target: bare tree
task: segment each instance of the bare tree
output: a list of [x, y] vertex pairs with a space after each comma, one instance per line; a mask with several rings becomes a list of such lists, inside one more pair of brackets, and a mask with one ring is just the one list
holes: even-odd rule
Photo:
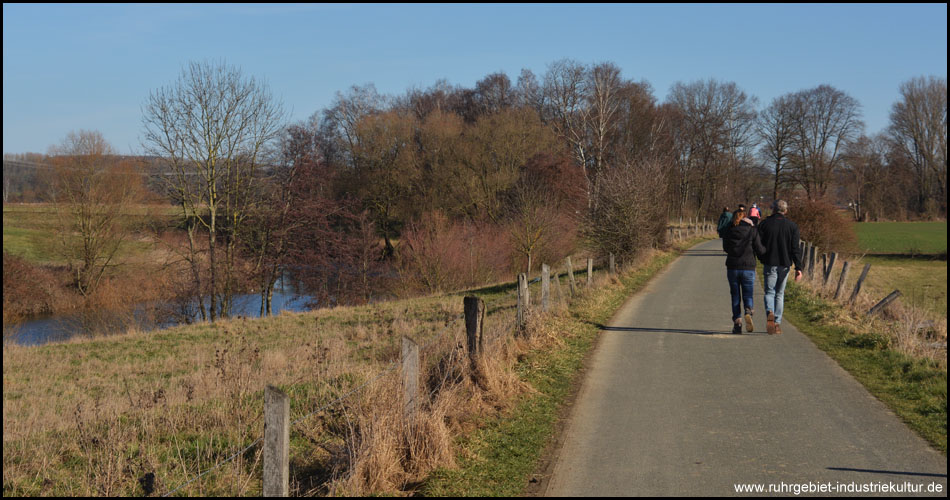
[[544, 113], [542, 117], [567, 144], [578, 165], [582, 168], [587, 185], [588, 205], [591, 208], [593, 201], [593, 177], [589, 167], [591, 155], [584, 127], [587, 110], [584, 101], [587, 83], [585, 66], [573, 60], [564, 59], [552, 63], [545, 74], [543, 88]]
[[887, 155], [891, 146], [886, 136], [882, 134], [878, 134], [872, 137], [861, 136], [849, 144], [845, 152], [842, 173], [842, 182], [855, 221], [866, 221], [873, 214], [881, 215], [884, 210], [882, 200], [887, 183]]
[[672, 86], [669, 101], [676, 112], [673, 126], [678, 129], [674, 134], [680, 156], [681, 175], [688, 188], [680, 189], [681, 205], [685, 205], [692, 196], [699, 213], [707, 213], [712, 206], [721, 205], [720, 200], [738, 194], [729, 192], [731, 182], [743, 177], [743, 169], [751, 165], [750, 152], [755, 143], [752, 130], [756, 114], [754, 110], [755, 98], [747, 96], [734, 82], [723, 83], [712, 79], [685, 84], [678, 82]]
[[144, 190], [143, 179], [129, 161], [122, 161], [116, 158], [115, 151], [99, 131], [70, 132], [60, 145], [50, 147], [50, 162], [53, 167], [50, 198], [55, 202], [61, 226], [60, 237], [62, 254], [74, 276], [74, 285], [84, 297], [95, 291], [107, 270], [115, 264], [115, 258], [128, 234], [124, 219], [131, 204], [142, 197]]
[[760, 113], [757, 125], [757, 131], [762, 142], [762, 146], [760, 152], [770, 166], [773, 180], [772, 199], [778, 199], [780, 190], [786, 181], [786, 170], [792, 150], [794, 135], [792, 117], [792, 103], [789, 94], [774, 99], [770, 105]]
[[[277, 136], [286, 117], [281, 104], [275, 100], [264, 83], [244, 77], [240, 69], [223, 63], [191, 62], [182, 72], [177, 82], [149, 93], [143, 115], [146, 152], [164, 158], [173, 170], [169, 187], [179, 205], [188, 230], [192, 266], [202, 316], [214, 321], [218, 316], [229, 314], [233, 296], [236, 235], [255, 199], [252, 187], [267, 157], [269, 145]], [[208, 294], [211, 303], [206, 316], [204, 309], [200, 260], [196, 237], [199, 227], [206, 233], [208, 257]], [[223, 251], [224, 262], [219, 262], [219, 253]]]
[[927, 200], [932, 199], [938, 206], [938, 210], [945, 214], [947, 201], [947, 89], [946, 78], [928, 77], [917, 77], [902, 83], [900, 87], [900, 100], [892, 106], [889, 131], [902, 155], [910, 161], [916, 178], [917, 196], [917, 211], [923, 213], [927, 211]]
[[845, 93], [828, 85], [821, 85], [813, 89], [805, 90], [792, 94], [794, 145], [789, 169], [795, 180], [804, 188], [809, 199], [818, 199], [824, 197], [833, 181], [835, 172], [840, 166], [845, 146], [859, 135], [863, 129], [859, 102]]

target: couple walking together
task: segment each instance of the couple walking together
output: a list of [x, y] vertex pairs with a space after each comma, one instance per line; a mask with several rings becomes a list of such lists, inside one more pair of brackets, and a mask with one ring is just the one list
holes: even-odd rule
[[[784, 301], [784, 291], [791, 264], [795, 265], [795, 280], [800, 279], [802, 273], [801, 252], [799, 245], [799, 229], [795, 223], [786, 218], [788, 206], [784, 199], [773, 202], [773, 214], [756, 226], [743, 205], [733, 214], [732, 221], [722, 234], [723, 249], [727, 254], [726, 264], [732, 302], [733, 334], [741, 334], [743, 317], [747, 331], [751, 332], [754, 328], [752, 317], [754, 312], [753, 291], [756, 268], [756, 256], [763, 263], [765, 307], [767, 318], [767, 333], [772, 334], [781, 334], [781, 323]], [[743, 306], [746, 312], [742, 316]]]

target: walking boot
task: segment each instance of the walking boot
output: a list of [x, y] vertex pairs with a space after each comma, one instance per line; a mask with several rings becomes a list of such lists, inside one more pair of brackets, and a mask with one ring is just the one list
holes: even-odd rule
[[776, 334], [776, 326], [774, 313], [772, 311], [768, 311], [767, 316], [767, 332], [770, 336]]
[[741, 319], [736, 319], [734, 323], [734, 326], [732, 332], [734, 334], [741, 334], [742, 332], [742, 328]]
[[747, 332], [751, 332], [754, 330], [754, 326], [752, 318], [753, 312], [753, 310], [747, 310], [744, 317]]
[[775, 328], [775, 334], [778, 335], [782, 334], [782, 330], [780, 324], [776, 323]]

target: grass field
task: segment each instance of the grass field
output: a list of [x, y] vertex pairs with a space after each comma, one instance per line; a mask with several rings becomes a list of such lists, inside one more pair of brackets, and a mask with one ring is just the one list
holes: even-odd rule
[[[58, 250], [60, 244], [61, 224], [56, 212], [55, 205], [42, 203], [35, 204], [4, 204], [3, 209], [3, 251], [25, 258], [35, 264], [55, 265], [64, 264]], [[161, 216], [170, 221], [175, 214], [174, 207], [168, 206], [143, 205], [132, 207], [128, 214], [138, 223], [145, 217]], [[130, 240], [121, 253], [120, 258], [128, 260], [143, 256], [153, 248], [149, 245]]]
[[875, 222], [855, 224], [860, 248], [867, 254], [861, 261], [872, 266], [864, 286], [865, 293], [879, 301], [894, 290], [901, 290], [901, 302], [912, 305], [939, 317], [946, 318], [947, 304], [947, 222]]
[[869, 254], [935, 255], [946, 254], [947, 248], [947, 222], [869, 222], [855, 224], [855, 228], [861, 249]]

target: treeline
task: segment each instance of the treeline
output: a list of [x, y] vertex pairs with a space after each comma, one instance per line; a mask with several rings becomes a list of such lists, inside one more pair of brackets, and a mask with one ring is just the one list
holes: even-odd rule
[[208, 318], [228, 314], [228, 298], [247, 275], [261, 287], [263, 313], [276, 280], [289, 270], [325, 303], [373, 300], [380, 295], [431, 292], [482, 283], [557, 260], [582, 248], [623, 257], [662, 243], [670, 217], [716, 217], [723, 206], [785, 198], [851, 208], [856, 220], [930, 218], [946, 216], [946, 78], [914, 78], [901, 85], [888, 129], [870, 137], [864, 134], [860, 102], [828, 84], [780, 96], [763, 108], [735, 83], [708, 79], [673, 85], [667, 101], [659, 104], [649, 83], [624, 78], [615, 63], [585, 64], [565, 59], [550, 64], [542, 76], [523, 69], [514, 82], [505, 73], [492, 73], [468, 88], [441, 81], [397, 95], [380, 95], [372, 84], [352, 87], [304, 122], [287, 125], [285, 113], [263, 84], [222, 63], [192, 63], [174, 84], [152, 91], [145, 105], [146, 155], [162, 160], [161, 192], [180, 207], [194, 296], [212, 297]]

